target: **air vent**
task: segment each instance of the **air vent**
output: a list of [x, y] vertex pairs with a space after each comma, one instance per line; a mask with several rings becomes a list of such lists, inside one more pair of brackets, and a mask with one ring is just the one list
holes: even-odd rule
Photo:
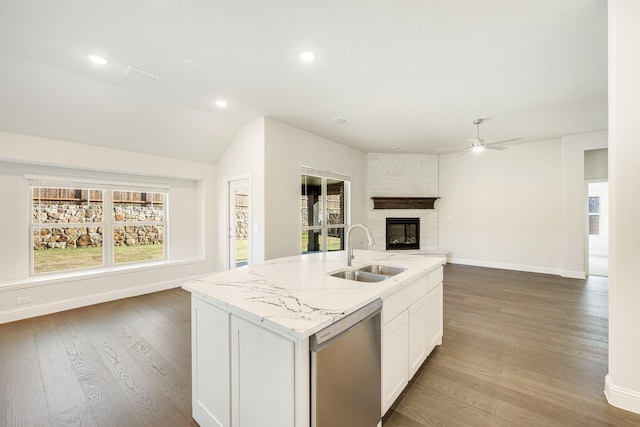
[[341, 124], [352, 122], [346, 118], [342, 116], [340, 116], [332, 119], [331, 120], [336, 123]]
[[159, 78], [159, 76], [150, 73], [136, 68], [131, 66], [129, 66], [125, 69], [124, 74], [128, 76], [148, 83], [155, 83]]

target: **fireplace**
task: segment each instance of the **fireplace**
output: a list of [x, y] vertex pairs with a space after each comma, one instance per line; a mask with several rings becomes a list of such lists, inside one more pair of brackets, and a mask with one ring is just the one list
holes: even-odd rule
[[420, 218], [386, 218], [386, 250], [399, 250], [420, 249]]

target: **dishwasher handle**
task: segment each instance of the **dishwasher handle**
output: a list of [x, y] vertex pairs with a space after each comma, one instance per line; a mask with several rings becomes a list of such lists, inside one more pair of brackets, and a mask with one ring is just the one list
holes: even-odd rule
[[339, 320], [316, 333], [310, 337], [310, 351], [317, 352], [328, 345], [341, 334], [348, 332], [356, 328], [362, 323], [379, 314], [382, 308], [382, 299], [376, 299], [376, 300]]

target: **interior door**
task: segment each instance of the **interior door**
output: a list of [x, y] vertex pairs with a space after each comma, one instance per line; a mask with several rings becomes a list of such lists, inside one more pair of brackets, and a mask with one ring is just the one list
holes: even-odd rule
[[249, 195], [250, 183], [249, 179], [235, 180], [229, 182], [229, 213], [228, 222], [229, 226], [228, 243], [228, 251], [229, 269], [247, 265], [250, 261], [251, 245], [250, 232], [250, 199]]

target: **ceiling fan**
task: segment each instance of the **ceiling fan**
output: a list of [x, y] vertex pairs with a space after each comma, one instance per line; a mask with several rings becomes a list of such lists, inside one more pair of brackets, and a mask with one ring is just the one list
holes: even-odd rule
[[450, 148], [438, 149], [438, 151], [445, 152], [454, 152], [461, 151], [461, 155], [469, 151], [476, 152], [481, 152], [485, 149], [498, 150], [503, 150], [507, 148], [497, 144], [503, 144], [519, 140], [522, 138], [512, 138], [489, 142], [485, 142], [485, 140], [480, 137], [480, 125], [485, 120], [480, 118], [473, 121], [473, 124], [477, 126], [477, 138], [469, 139], [471, 144], [466, 146]]

